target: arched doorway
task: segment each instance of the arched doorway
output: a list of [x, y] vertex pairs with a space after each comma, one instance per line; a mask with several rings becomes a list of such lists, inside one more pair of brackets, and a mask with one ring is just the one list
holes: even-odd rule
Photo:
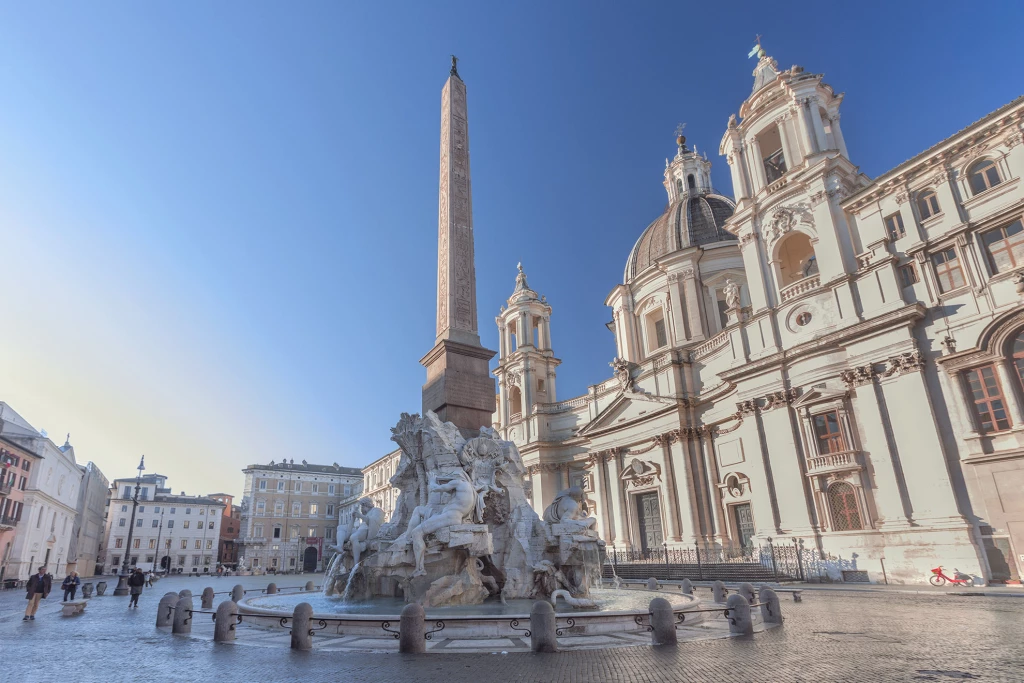
[[163, 571], [169, 570], [171, 565], [171, 558], [166, 555], [161, 558], [160, 562], [160, 566]]
[[303, 572], [316, 572], [318, 553], [316, 546], [310, 546], [305, 549], [303, 557]]

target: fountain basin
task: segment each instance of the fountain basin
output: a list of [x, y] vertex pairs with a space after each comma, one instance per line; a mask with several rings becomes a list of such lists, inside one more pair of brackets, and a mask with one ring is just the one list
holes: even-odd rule
[[[347, 603], [318, 594], [301, 593], [253, 596], [240, 601], [238, 608], [248, 624], [270, 628], [288, 628], [295, 605], [307, 601], [314, 607], [313, 628], [334, 634], [380, 636], [384, 633], [397, 632], [400, 613], [406, 602], [397, 598], [379, 598], [363, 602]], [[620, 590], [592, 589], [590, 597], [599, 603], [599, 610], [573, 609], [560, 600], [556, 608], [557, 626], [562, 635], [590, 635], [631, 631], [644, 631], [649, 623], [648, 606], [651, 599], [661, 597], [669, 599], [675, 611], [682, 612], [699, 609], [699, 600], [693, 596], [642, 590]], [[525, 637], [530, 626], [530, 611], [534, 600], [512, 600], [506, 606], [495, 600], [471, 606], [428, 607], [426, 611], [427, 631], [443, 631], [445, 638], [463, 638]], [[686, 623], [694, 623], [698, 620], [690, 617]]]

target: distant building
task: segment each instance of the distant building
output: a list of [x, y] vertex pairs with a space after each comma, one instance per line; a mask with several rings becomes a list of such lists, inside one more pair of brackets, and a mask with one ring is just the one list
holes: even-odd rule
[[362, 488], [362, 473], [360, 469], [332, 465], [296, 464], [293, 460], [267, 465], [251, 465], [244, 470], [245, 482], [241, 507], [241, 533], [238, 566], [254, 571], [315, 571], [323, 568], [323, 562], [335, 537], [341, 503], [350, 499]]
[[89, 462], [86, 466], [78, 465], [83, 474], [82, 484], [80, 488], [68, 558], [68, 564], [83, 577], [87, 577], [102, 573], [102, 566], [97, 571], [97, 559], [102, 552], [106, 515], [110, 493], [108, 480], [93, 462]]
[[116, 575], [120, 570], [125, 553], [129, 553], [129, 566], [137, 566], [143, 569], [196, 574], [215, 572], [220, 543], [220, 526], [225, 504], [206, 496], [189, 496], [184, 493], [172, 494], [163, 475], [154, 474], [142, 476], [130, 549], [127, 537], [131, 520], [136, 477], [119, 478], [112, 483], [107, 518], [105, 571]]
[[26, 523], [28, 519], [24, 510], [24, 495], [32, 468], [37, 467], [41, 459], [29, 450], [21, 448], [14, 443], [0, 437], [0, 581], [11, 576], [17, 577], [17, 573], [11, 574], [8, 564], [11, 559], [16, 535], [20, 526]]
[[[20, 518], [6, 565], [6, 577], [26, 579], [42, 564], [56, 578], [62, 578], [66, 572], [80, 485], [83, 474], [75, 463], [74, 450], [67, 441], [63, 447], [58, 447], [43, 433], [37, 431], [6, 403], [0, 402], [0, 441], [20, 449], [21, 472], [17, 485], [21, 486], [21, 475], [27, 474], [20, 511]], [[26, 453], [32, 453], [37, 459], [24, 459]], [[28, 471], [24, 469], [26, 462], [30, 465]]]
[[396, 449], [368, 465], [362, 469], [364, 482], [362, 496], [371, 498], [377, 507], [381, 508], [385, 513], [385, 518], [390, 520], [400, 491], [392, 486], [390, 481], [398, 465], [402, 450]]
[[217, 493], [206, 496], [225, 505], [220, 527], [220, 543], [217, 562], [231, 568], [237, 567], [238, 557], [238, 541], [241, 525], [241, 506], [232, 504], [234, 498], [230, 494]]

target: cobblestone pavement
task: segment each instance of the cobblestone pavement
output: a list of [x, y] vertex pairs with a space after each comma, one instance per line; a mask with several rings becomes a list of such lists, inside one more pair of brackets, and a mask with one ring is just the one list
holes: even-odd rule
[[[139, 610], [127, 610], [128, 597], [94, 597], [83, 616], [62, 618], [57, 591], [44, 601], [34, 622], [20, 621], [25, 603], [23, 591], [0, 592], [0, 682], [179, 681], [406, 681], [455, 683], [461, 681], [567, 682], [754, 681], [1014, 681], [1024, 681], [1024, 600], [936, 595], [820, 592], [805, 594], [803, 603], [782, 601], [786, 624], [748, 638], [731, 638], [681, 643], [677, 648], [630, 647], [607, 650], [578, 650], [546, 655], [528, 653], [494, 654], [430, 653], [416, 656], [319, 650], [303, 654], [282, 648], [216, 644], [202, 639], [178, 637], [154, 627], [156, 604], [164, 592], [188, 587], [197, 595], [206, 584], [226, 592], [237, 582], [249, 587], [264, 587], [268, 578], [166, 579], [144, 593]], [[302, 585], [311, 577], [276, 577], [280, 586]]]

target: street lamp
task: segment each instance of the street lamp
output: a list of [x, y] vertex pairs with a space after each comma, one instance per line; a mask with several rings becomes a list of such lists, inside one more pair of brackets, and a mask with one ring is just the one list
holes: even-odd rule
[[118, 584], [113, 593], [114, 596], [121, 596], [128, 595], [129, 589], [127, 583], [130, 555], [132, 548], [132, 539], [135, 522], [135, 517], [138, 504], [138, 498], [140, 490], [142, 473], [145, 469], [144, 464], [144, 454], [140, 461], [134, 494], [132, 499], [133, 505], [124, 558], [122, 563], [121, 572], [118, 578]]

